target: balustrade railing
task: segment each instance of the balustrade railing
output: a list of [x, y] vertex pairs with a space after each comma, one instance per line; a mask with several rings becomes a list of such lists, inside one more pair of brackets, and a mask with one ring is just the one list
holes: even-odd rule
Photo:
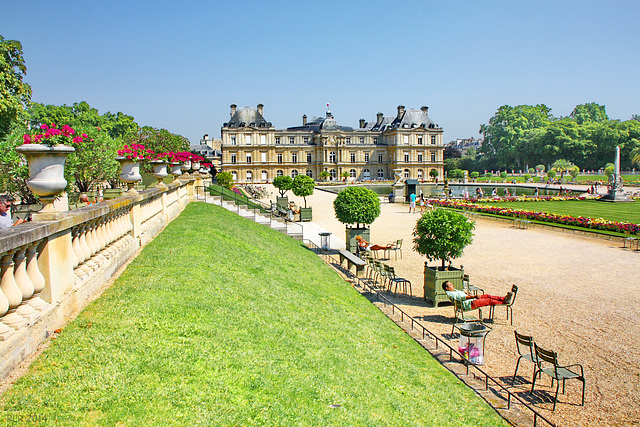
[[64, 325], [72, 315], [80, 310], [92, 299], [96, 297], [121, 267], [136, 254], [139, 248], [155, 237], [169, 221], [177, 217], [193, 196], [195, 183], [200, 180], [192, 178], [172, 182], [167, 189], [152, 189], [141, 191], [138, 195], [121, 197], [71, 211], [58, 213], [55, 220], [39, 221], [34, 214], [34, 221], [0, 230], [0, 380], [4, 379], [13, 369], [56, 329]]

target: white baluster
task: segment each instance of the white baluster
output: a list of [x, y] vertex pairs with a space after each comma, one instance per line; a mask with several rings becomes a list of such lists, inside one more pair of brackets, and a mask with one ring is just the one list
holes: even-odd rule
[[13, 256], [15, 249], [3, 255], [0, 262], [0, 272], [1, 276], [0, 283], [0, 288], [6, 297], [9, 303], [9, 310], [2, 320], [6, 325], [17, 330], [27, 324], [27, 320], [15, 313], [15, 309], [19, 306], [22, 301], [22, 294], [15, 281], [14, 275], [13, 262]]
[[80, 264], [84, 262], [84, 254], [81, 247], [79, 242], [80, 240], [80, 231], [79, 227], [75, 227], [72, 231], [73, 238], [72, 241], [72, 246], [75, 257], [74, 270]]
[[32, 306], [28, 303], [34, 292], [34, 286], [27, 274], [25, 258], [25, 252], [28, 246], [26, 245], [19, 248], [16, 252], [13, 258], [14, 264], [14, 279], [22, 295], [22, 301], [16, 310], [17, 314], [24, 318], [30, 323], [37, 317], [37, 313]]
[[40, 311], [44, 309], [48, 304], [39, 296], [41, 291], [45, 288], [45, 280], [39, 269], [37, 261], [37, 254], [38, 242], [37, 242], [28, 247], [26, 254], [26, 271], [34, 287], [34, 294], [29, 303], [33, 308]]

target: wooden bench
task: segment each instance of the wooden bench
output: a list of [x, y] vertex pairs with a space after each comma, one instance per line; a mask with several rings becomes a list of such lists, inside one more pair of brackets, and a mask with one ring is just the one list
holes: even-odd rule
[[341, 267], [345, 259], [347, 262], [347, 267], [349, 271], [351, 271], [351, 267], [355, 265], [356, 271], [356, 278], [360, 271], [364, 271], [366, 264], [366, 262], [347, 250], [342, 250], [339, 252], [340, 260]]

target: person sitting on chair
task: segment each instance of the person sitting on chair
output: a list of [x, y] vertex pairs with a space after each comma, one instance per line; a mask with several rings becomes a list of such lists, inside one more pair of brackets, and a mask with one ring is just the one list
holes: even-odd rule
[[359, 250], [362, 251], [373, 251], [390, 249], [391, 245], [384, 247], [376, 244], [372, 244], [363, 239], [361, 236], [356, 236], [355, 238], [358, 245]]
[[508, 292], [504, 297], [485, 294], [475, 296], [469, 295], [465, 292], [461, 290], [455, 290], [453, 284], [447, 281], [442, 284], [442, 288], [450, 299], [462, 302], [462, 307], [465, 311], [474, 309], [485, 306], [505, 305], [510, 304], [513, 296], [512, 292]]

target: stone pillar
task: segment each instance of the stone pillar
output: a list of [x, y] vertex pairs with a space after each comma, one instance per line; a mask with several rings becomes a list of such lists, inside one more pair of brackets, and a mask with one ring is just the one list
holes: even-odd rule
[[132, 227], [131, 232], [131, 236], [135, 238], [139, 237], [141, 233], [142, 216], [141, 207], [140, 203], [135, 203], [132, 207], [129, 214], [129, 220]]
[[73, 286], [74, 279], [73, 268], [73, 262], [71, 253], [73, 250], [71, 229], [66, 230], [49, 236], [38, 259], [38, 267], [45, 280], [45, 286], [40, 295], [45, 301], [51, 303], [57, 300]]

